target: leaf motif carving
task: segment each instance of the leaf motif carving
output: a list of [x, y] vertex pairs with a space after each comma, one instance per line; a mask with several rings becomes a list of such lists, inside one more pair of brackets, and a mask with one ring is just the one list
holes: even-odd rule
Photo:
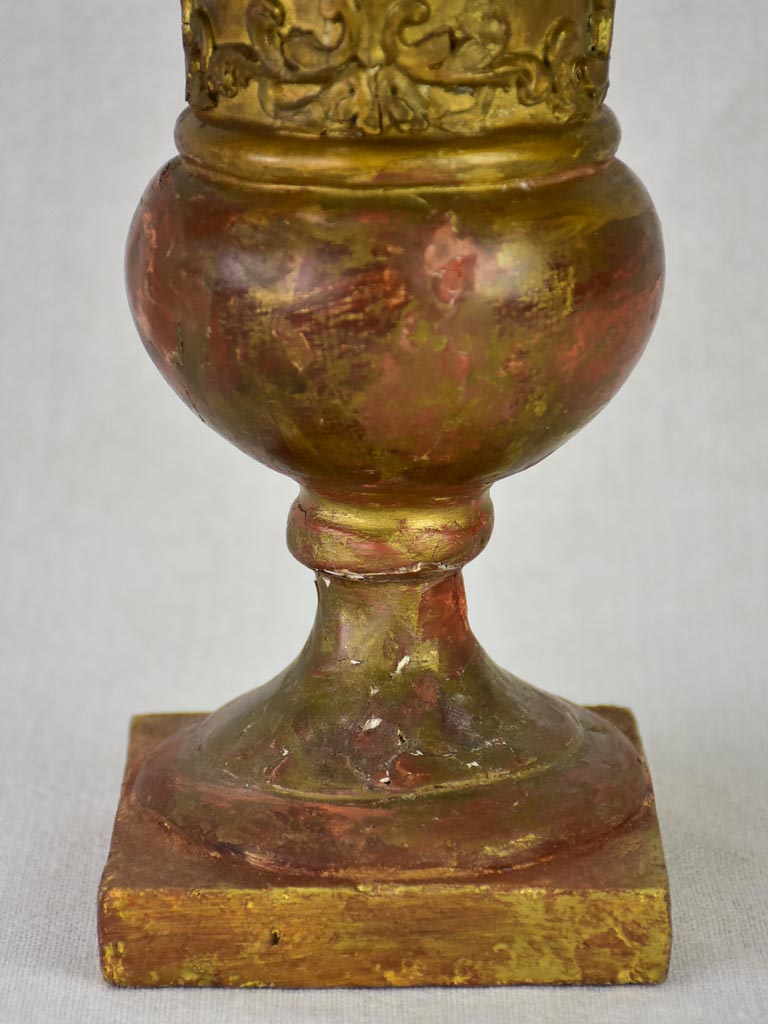
[[194, 106], [205, 109], [216, 106], [219, 96], [233, 98], [260, 73], [261, 68], [255, 53], [248, 45], [217, 45], [210, 16], [204, 8], [185, 3], [183, 23], [183, 34], [187, 64], [187, 100]]
[[593, 0], [587, 23], [580, 28], [572, 19], [560, 19], [547, 30], [540, 52], [515, 52], [509, 16], [496, 0], [486, 8], [468, 0], [450, 22], [427, 0], [395, 0], [378, 22], [357, 0], [307, 0], [299, 7], [286, 0], [254, 0], [246, 7], [244, 28], [249, 42], [219, 44], [208, 9], [194, 0], [183, 0], [189, 102], [201, 110], [214, 108], [221, 98], [233, 99], [253, 81], [258, 81], [258, 96], [264, 117], [285, 129], [344, 135], [437, 131], [477, 134], [496, 105], [545, 106], [553, 120], [562, 121], [589, 116], [601, 103], [607, 87], [607, 62], [611, 40], [612, 0]]
[[[431, 26], [432, 13], [426, 0], [400, 0], [390, 10], [384, 25], [385, 50], [391, 62], [409, 73], [415, 81], [427, 83], [442, 83], [456, 86], [478, 84], [486, 80], [506, 57], [510, 34], [510, 26], [504, 12], [493, 9], [482, 10], [474, 5], [467, 5], [463, 17], [454, 24], [449, 25], [438, 22]], [[421, 34], [414, 31], [423, 26]]]
[[246, 25], [253, 49], [267, 74], [277, 80], [287, 82], [320, 82], [330, 80], [336, 72], [354, 59], [358, 44], [357, 21], [350, 0], [317, 0], [319, 25], [312, 29], [286, 23], [285, 8], [279, 0], [253, 0], [246, 12]]

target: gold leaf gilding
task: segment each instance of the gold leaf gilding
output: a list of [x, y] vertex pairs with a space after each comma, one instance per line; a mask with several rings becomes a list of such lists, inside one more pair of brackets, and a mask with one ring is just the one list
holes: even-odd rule
[[254, 0], [240, 17], [240, 40], [223, 41], [232, 31], [231, 23], [217, 29], [211, 9], [196, 0], [183, 0], [183, 26], [187, 68], [187, 100], [203, 116], [225, 116], [288, 132], [351, 137], [408, 134], [478, 134], [518, 123], [561, 123], [587, 119], [598, 110], [605, 96], [612, 26], [612, 2], [595, 0], [559, 5], [562, 16], [554, 17], [535, 48], [522, 42], [527, 33], [511, 5], [480, 6], [470, 0], [405, 0], [360, 6], [353, 0]]

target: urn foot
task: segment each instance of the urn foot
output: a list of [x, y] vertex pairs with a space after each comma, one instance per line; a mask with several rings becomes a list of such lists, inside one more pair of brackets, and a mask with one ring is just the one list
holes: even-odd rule
[[[505, 871], [467, 873], [462, 877], [398, 881], [373, 875], [363, 880], [300, 877], [258, 870], [235, 854], [215, 851], [158, 825], [134, 799], [136, 771], [160, 742], [202, 720], [196, 715], [154, 715], [134, 719], [123, 791], [99, 898], [99, 931], [103, 973], [108, 982], [122, 986], [207, 986], [284, 988], [660, 983], [667, 974], [671, 941], [668, 881], [653, 797], [650, 789], [638, 814], [600, 839], [566, 854]], [[640, 741], [632, 714], [622, 708], [598, 707], [588, 713], [619, 731], [641, 758]]]

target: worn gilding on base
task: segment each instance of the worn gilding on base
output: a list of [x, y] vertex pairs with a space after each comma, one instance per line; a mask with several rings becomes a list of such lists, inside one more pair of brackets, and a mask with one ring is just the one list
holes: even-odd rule
[[[483, 878], [469, 874], [453, 881], [389, 882], [340, 882], [319, 876], [314, 880], [254, 871], [230, 853], [213, 857], [180, 835], [159, 829], [143, 815], [132, 795], [132, 778], [146, 751], [192, 716], [145, 716], [134, 720], [125, 783], [110, 854], [101, 889], [99, 918], [103, 970], [107, 980], [117, 985], [269, 987], [660, 983], [667, 974], [670, 948], [669, 891], [652, 796], [639, 816], [604, 841], [570, 854]], [[632, 716], [622, 709], [600, 707], [594, 710], [620, 727], [634, 744], [640, 743]]]
[[[124, 984], [422, 984], [659, 980], [668, 950], [667, 894], [647, 768], [625, 723], [539, 691], [491, 661], [469, 626], [461, 569], [487, 545], [492, 527], [491, 485], [542, 460], [589, 421], [620, 388], [647, 343], [662, 298], [663, 256], [659, 222], [644, 187], [616, 157], [618, 122], [604, 106], [613, 16], [613, 0], [536, 0], [524, 5], [467, 0], [182, 0], [189, 106], [176, 126], [178, 153], [149, 185], [131, 226], [126, 261], [129, 297], [141, 339], [164, 377], [199, 417], [247, 453], [301, 485], [287, 524], [289, 550], [315, 573], [319, 612], [305, 647], [283, 673], [209, 715], [184, 719], [132, 761], [118, 823], [117, 850], [141, 834], [152, 855], [143, 889], [107, 877], [101, 924], [108, 975]], [[288, 932], [305, 937], [301, 962], [260, 948], [248, 913], [266, 916], [277, 891], [295, 908]], [[333, 915], [338, 949], [369, 942], [381, 960], [323, 959]], [[413, 940], [432, 951], [397, 959], [396, 936], [407, 912]], [[184, 849], [192, 859], [187, 883], [163, 874]], [[191, 946], [186, 960], [161, 961], [177, 933]], [[626, 871], [618, 894], [609, 883], [617, 855]], [[464, 956], [458, 953], [457, 925], [471, 918]], [[656, 856], [655, 886], [643, 886], [643, 864]], [[503, 926], [506, 937], [489, 951], [488, 936]], [[531, 965], [538, 942], [548, 953]]]

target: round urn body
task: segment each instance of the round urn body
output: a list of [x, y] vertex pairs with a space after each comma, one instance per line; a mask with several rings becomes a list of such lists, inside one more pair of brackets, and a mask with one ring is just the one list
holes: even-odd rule
[[492, 188], [323, 188], [247, 185], [201, 175], [177, 157], [160, 172], [147, 189], [130, 231], [127, 260], [128, 292], [139, 332], [155, 363], [175, 390], [207, 423], [251, 455], [320, 493], [440, 496], [473, 492], [541, 460], [581, 427], [612, 397], [633, 367], [650, 334], [661, 299], [663, 264], [660, 229], [649, 197], [633, 174], [615, 159], [537, 184], [523, 181]]

